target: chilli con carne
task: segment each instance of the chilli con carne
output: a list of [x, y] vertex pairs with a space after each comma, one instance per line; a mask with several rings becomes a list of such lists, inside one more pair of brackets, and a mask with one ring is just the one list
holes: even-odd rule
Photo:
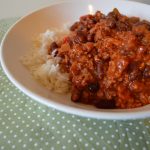
[[113, 11], [105, 15], [98, 11], [93, 15], [89, 15], [81, 16], [79, 21], [73, 24], [70, 29], [71, 33], [60, 42], [54, 41], [51, 45], [49, 49], [49, 55], [55, 49], [55, 56], [61, 57], [60, 65], [61, 71], [69, 73], [71, 84], [71, 97], [72, 101], [82, 103], [93, 105], [99, 108], [109, 109], [120, 108], [133, 108], [140, 107], [145, 105], [150, 104], [150, 22], [143, 20], [142, 21], [137, 17], [128, 17], [121, 14], [116, 8]]

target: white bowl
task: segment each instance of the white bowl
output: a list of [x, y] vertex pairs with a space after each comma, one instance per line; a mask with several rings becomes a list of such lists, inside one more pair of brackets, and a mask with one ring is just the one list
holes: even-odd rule
[[94, 10], [92, 11], [100, 10], [105, 13], [109, 12], [115, 7], [119, 9], [122, 13], [131, 16], [138, 16], [144, 19], [150, 20], [150, 6], [148, 5], [133, 2], [129, 2], [118, 0], [107, 0], [103, 1], [99, 0], [78, 0], [70, 2], [55, 4], [50, 6], [34, 12], [24, 17], [17, 22], [7, 33], [4, 38], [2, 42], [1, 49], [1, 63], [4, 70], [9, 79], [22, 91], [29, 96], [35, 100], [48, 106], [50, 106], [62, 111], [82, 116], [103, 119], [134, 119], [141, 118], [150, 117], [150, 104], [144, 107], [133, 109], [116, 109], [112, 110], [108, 109], [98, 109], [92, 106], [81, 104], [77, 104], [70, 101], [69, 95], [61, 95], [50, 92], [34, 80], [26, 68], [22, 65], [20, 61], [20, 57], [24, 55], [27, 50], [31, 49], [32, 45], [32, 38], [38, 35], [41, 33], [46, 31], [46, 29], [53, 27], [61, 27], [63, 23], [68, 23], [68, 22], [72, 23], [78, 19], [82, 15], [89, 13], [89, 8]]

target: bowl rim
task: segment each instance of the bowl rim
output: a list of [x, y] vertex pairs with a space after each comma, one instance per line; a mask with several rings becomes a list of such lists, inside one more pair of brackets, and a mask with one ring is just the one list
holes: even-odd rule
[[[150, 110], [141, 110], [142, 108], [150, 106], [148, 105], [142, 107], [130, 109], [116, 109], [111, 111], [107, 112], [108, 109], [98, 109], [104, 111], [98, 111], [82, 109], [83, 108], [77, 108], [63, 104], [58, 103], [51, 100], [43, 97], [38, 94], [36, 94], [27, 89], [26, 87], [19, 82], [17, 80], [9, 70], [6, 65], [5, 60], [3, 56], [5, 54], [3, 54], [5, 42], [5, 40], [14, 27], [20, 23], [20, 22], [26, 18], [31, 16], [40, 11], [42, 11], [55, 5], [59, 5], [62, 4], [76, 2], [81, 0], [73, 1], [75, 0], [71, 1], [67, 0], [65, 1], [60, 1], [51, 3], [50, 5], [39, 9], [37, 9], [20, 18], [19, 20], [10, 27], [4, 36], [1, 42], [0, 49], [0, 57], [1, 65], [5, 73], [10, 81], [19, 89], [28, 96], [32, 98], [32, 99], [49, 107], [52, 107], [58, 110], [58, 111], [62, 111], [67, 113], [76, 115], [78, 116], [87, 117], [99, 119], [114, 120], [124, 120], [139, 119], [146, 118], [150, 117]], [[144, 4], [142, 4], [138, 2], [125, 1], [121, 0], [122, 3], [130, 3], [134, 4], [136, 3], [140, 5], [145, 5], [150, 7], [150, 5]], [[114, 0], [112, 1], [116, 1], [118, 0]]]

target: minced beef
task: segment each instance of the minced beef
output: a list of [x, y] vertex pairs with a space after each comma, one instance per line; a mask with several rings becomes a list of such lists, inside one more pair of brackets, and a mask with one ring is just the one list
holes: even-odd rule
[[80, 17], [80, 20], [72, 25], [70, 29], [70, 34], [66, 37], [65, 37], [57, 46], [55, 42], [51, 47], [58, 46], [58, 51], [57, 56], [62, 57], [60, 64], [62, 71], [69, 73], [72, 88], [71, 93], [71, 97], [72, 101], [82, 103], [93, 105], [99, 108], [111, 109], [116, 108], [133, 108], [140, 107], [145, 105], [150, 104], [150, 22], [146, 21], [142, 21], [137, 17], [128, 17], [121, 14], [116, 8], [113, 11], [105, 15], [98, 11], [93, 15], [87, 15]]

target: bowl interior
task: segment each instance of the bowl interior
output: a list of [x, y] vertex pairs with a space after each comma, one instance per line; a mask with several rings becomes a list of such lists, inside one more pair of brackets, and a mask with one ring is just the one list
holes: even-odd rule
[[[56, 4], [40, 10], [33, 13], [24, 17], [9, 30], [2, 43], [1, 58], [2, 65], [6, 73], [11, 81], [19, 88], [28, 95], [40, 102], [45, 104], [70, 113], [97, 118], [116, 119], [122, 119], [122, 117], [127, 118], [134, 118], [150, 116], [149, 108], [150, 110], [150, 105], [140, 108], [129, 110], [102, 110], [94, 108], [94, 107], [81, 104], [75, 104], [70, 101], [70, 95], [60, 95], [49, 91], [42, 86], [34, 80], [26, 68], [21, 64], [20, 59], [24, 54], [32, 48], [33, 42], [33, 38], [37, 36], [41, 33], [46, 31], [48, 29], [53, 27], [57, 28], [61, 28], [64, 23], [72, 23], [77, 20], [78, 20], [81, 15], [87, 14], [93, 11], [100, 10], [105, 13], [110, 12], [114, 7], [118, 8], [121, 13], [131, 16], [138, 16], [144, 19], [150, 20], [150, 6], [142, 4], [130, 2], [110, 0], [101, 1], [95, 0], [96, 1], [90, 0], [85, 1], [79, 0], [76, 1], [65, 3]], [[132, 114], [128, 117], [127, 114]]]

